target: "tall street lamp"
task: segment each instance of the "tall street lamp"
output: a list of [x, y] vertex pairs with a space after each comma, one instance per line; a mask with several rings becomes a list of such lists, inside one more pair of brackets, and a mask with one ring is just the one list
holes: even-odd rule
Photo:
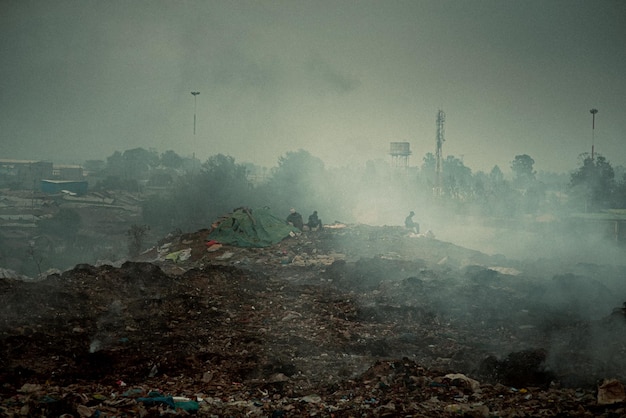
[[195, 136], [196, 132], [196, 120], [197, 102], [197, 95], [199, 95], [201, 93], [197, 91], [192, 91], [191, 93], [194, 97], [194, 118], [193, 133]]
[[594, 108], [589, 111], [592, 115], [592, 143], [591, 156], [592, 162], [594, 159], [594, 155], [595, 135], [595, 116], [598, 112], [598, 110]]

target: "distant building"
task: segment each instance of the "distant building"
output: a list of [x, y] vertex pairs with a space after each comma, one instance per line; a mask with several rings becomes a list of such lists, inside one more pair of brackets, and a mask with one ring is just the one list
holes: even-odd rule
[[86, 193], [88, 189], [88, 185], [87, 181], [56, 180], [41, 180], [41, 192], [49, 194], [57, 194], [64, 193], [72, 195], [82, 195]]
[[33, 190], [38, 187], [42, 179], [52, 177], [53, 173], [53, 163], [44, 161], [22, 160], [0, 159], [0, 183], [6, 186], [22, 189], [29, 189]]
[[54, 179], [63, 180], [67, 180], [80, 181], [84, 180], [84, 171], [82, 166], [78, 165], [58, 165], [54, 164], [53, 171], [52, 175]]

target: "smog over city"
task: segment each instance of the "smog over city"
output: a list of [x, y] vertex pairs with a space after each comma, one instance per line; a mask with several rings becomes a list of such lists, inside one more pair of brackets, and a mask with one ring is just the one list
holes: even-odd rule
[[34, 1], [0, 0], [0, 413], [47, 416], [151, 416], [192, 412], [202, 416], [446, 416], [618, 416], [626, 402], [626, 261], [626, 3], [616, 0], [216, 1]]
[[[362, 165], [369, 159], [385, 158], [389, 141], [410, 141], [415, 165], [434, 148], [434, 116], [439, 107], [447, 113], [445, 153], [460, 157], [471, 169], [488, 171], [496, 164], [506, 171], [515, 154], [532, 155], [538, 170], [565, 172], [575, 168], [578, 155], [591, 149], [591, 108], [597, 108], [596, 148], [615, 164], [626, 165], [626, 80], [626, 54], [624, 50], [626, 6], [618, 1], [416, 1], [412, 2], [254, 1], [137, 1], [5, 1], [0, 3], [0, 72], [2, 79], [0, 126], [3, 158], [36, 159], [62, 159], [65, 164], [110, 156], [114, 151], [140, 147], [161, 152], [172, 149], [184, 156], [197, 155], [202, 161], [218, 152], [271, 168], [284, 152], [305, 149], [331, 166]], [[194, 98], [190, 93], [197, 90], [197, 130], [193, 136]]]

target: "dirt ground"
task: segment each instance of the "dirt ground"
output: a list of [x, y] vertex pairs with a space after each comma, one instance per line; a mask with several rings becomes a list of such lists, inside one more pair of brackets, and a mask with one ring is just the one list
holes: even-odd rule
[[626, 416], [624, 386], [626, 379], [626, 322], [622, 305], [626, 299], [624, 266], [581, 263], [564, 266], [557, 260], [541, 260], [531, 263], [490, 256], [429, 237], [409, 235], [403, 228], [335, 225], [322, 231], [310, 231], [265, 248], [207, 247], [207, 231], [165, 238], [138, 260], [117, 266], [85, 264], [43, 280], [0, 279], [0, 416], [111, 417], [186, 415], [213, 417], [263, 416], [268, 417], [326, 416], [331, 417], [401, 416], [406, 417], [462, 416], [479, 417], [611, 417]]

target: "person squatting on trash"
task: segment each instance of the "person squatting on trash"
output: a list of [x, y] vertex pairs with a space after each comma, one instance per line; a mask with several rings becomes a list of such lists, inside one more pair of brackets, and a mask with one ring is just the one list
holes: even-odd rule
[[407, 217], [405, 219], [405, 227], [413, 232], [417, 234], [419, 234], [419, 223], [417, 223], [413, 221], [413, 217], [415, 214], [412, 210]]
[[309, 217], [306, 225], [312, 230], [317, 227], [320, 231], [322, 228], [322, 221], [318, 218], [318, 214], [315, 210]]

